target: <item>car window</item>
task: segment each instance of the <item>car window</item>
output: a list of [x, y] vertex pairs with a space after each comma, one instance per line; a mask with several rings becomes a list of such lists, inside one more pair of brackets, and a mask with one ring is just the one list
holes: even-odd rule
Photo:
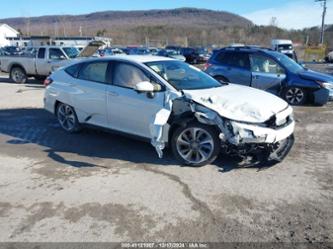
[[251, 71], [254, 72], [269, 73], [276, 74], [280, 74], [284, 73], [284, 71], [282, 67], [276, 62], [272, 59], [266, 56], [258, 54], [252, 54], [250, 55], [251, 67]]
[[78, 73], [80, 69], [82, 64], [80, 62], [79, 64], [75, 64], [66, 68], [65, 71], [66, 72], [73, 77], [77, 78], [78, 77]]
[[108, 66], [108, 62], [102, 61], [104, 62], [93, 62], [85, 64], [80, 71], [78, 77], [80, 79], [98, 82], [105, 83], [107, 83], [107, 79], [106, 74]]
[[49, 51], [49, 59], [60, 59], [65, 58], [65, 55], [64, 54], [60, 49], [56, 48], [50, 48]]
[[220, 87], [222, 86], [221, 83], [199, 69], [193, 66], [183, 62], [175, 60], [167, 60], [161, 61], [148, 62], [145, 64], [167, 81], [177, 89], [180, 90], [185, 90], [204, 89]]
[[247, 53], [239, 52], [220, 52], [222, 53], [218, 54], [216, 60], [220, 63], [236, 67], [244, 68], [248, 69], [250, 68], [250, 64], [249, 57]]
[[45, 48], [40, 48], [38, 51], [38, 58], [40, 59], [44, 59], [45, 57]]
[[121, 87], [130, 88], [134, 88], [137, 83], [145, 81], [150, 81], [149, 77], [140, 69], [137, 67], [129, 64], [123, 63], [119, 63], [115, 65], [114, 73], [113, 84]]

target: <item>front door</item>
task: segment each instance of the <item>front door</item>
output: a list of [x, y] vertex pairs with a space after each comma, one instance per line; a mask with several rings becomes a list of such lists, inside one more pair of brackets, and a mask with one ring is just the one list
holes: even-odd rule
[[164, 92], [156, 92], [152, 95], [145, 93], [139, 93], [133, 89], [137, 83], [144, 81], [150, 81], [151, 77], [145, 72], [137, 66], [128, 63], [116, 62], [114, 65], [112, 79], [112, 85], [108, 85], [107, 90], [107, 107], [109, 126], [112, 130], [113, 129], [139, 136], [149, 138], [151, 137], [150, 126], [152, 123], [155, 115], [159, 110], [163, 108], [164, 102]]

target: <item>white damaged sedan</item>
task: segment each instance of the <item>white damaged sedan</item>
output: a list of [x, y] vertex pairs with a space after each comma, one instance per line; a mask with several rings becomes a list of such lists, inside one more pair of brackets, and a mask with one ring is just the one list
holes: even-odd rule
[[103, 59], [93, 59], [83, 60], [58, 70], [45, 80], [46, 88], [44, 102], [45, 108], [56, 116], [62, 128], [71, 133], [79, 131], [85, 125], [100, 127], [149, 140], [161, 158], [163, 151], [166, 145], [170, 146], [175, 157], [183, 164], [195, 166], [200, 166], [213, 162], [221, 151], [239, 156], [254, 155], [260, 155], [267, 160], [281, 161], [288, 153], [293, 144], [294, 121], [292, 108], [283, 100], [269, 93], [248, 87], [231, 84], [222, 84], [197, 68], [183, 62], [163, 57], [151, 56], [116, 56]]

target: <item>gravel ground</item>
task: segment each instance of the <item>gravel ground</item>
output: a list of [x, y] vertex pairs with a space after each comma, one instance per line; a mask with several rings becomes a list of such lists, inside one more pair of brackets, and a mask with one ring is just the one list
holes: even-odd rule
[[333, 242], [333, 103], [323, 107], [294, 107], [297, 123], [295, 144], [287, 158], [282, 163], [267, 167], [241, 167], [238, 161], [221, 156], [214, 164], [199, 168], [179, 167], [168, 152], [164, 159], [159, 159], [150, 144], [95, 130], [84, 130], [81, 134], [69, 135], [60, 129], [54, 117], [42, 109], [43, 87], [33, 80], [24, 86], [8, 83], [5, 75], [0, 77], [0, 241], [60, 242], [87, 241], [192, 241], [219, 242]]

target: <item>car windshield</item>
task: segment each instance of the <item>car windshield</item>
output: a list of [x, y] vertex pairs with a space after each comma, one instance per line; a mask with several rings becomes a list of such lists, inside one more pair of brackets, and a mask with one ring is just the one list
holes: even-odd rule
[[213, 88], [222, 86], [220, 83], [210, 76], [199, 69], [193, 66], [186, 63], [179, 61], [172, 60], [168, 61], [163, 61], [149, 62], [145, 64], [156, 72], [178, 90], [185, 90], [204, 89]]
[[278, 49], [281, 50], [292, 50], [293, 48], [294, 47], [290, 44], [280, 44], [279, 46], [278, 44]]
[[63, 47], [63, 49], [66, 54], [69, 58], [76, 58], [79, 54], [79, 50], [77, 48], [73, 47]]
[[300, 65], [294, 61], [294, 60], [283, 54], [278, 52], [271, 52], [271, 53], [285, 68], [289, 71], [293, 73], [297, 73], [301, 71], [304, 71], [304, 68]]

